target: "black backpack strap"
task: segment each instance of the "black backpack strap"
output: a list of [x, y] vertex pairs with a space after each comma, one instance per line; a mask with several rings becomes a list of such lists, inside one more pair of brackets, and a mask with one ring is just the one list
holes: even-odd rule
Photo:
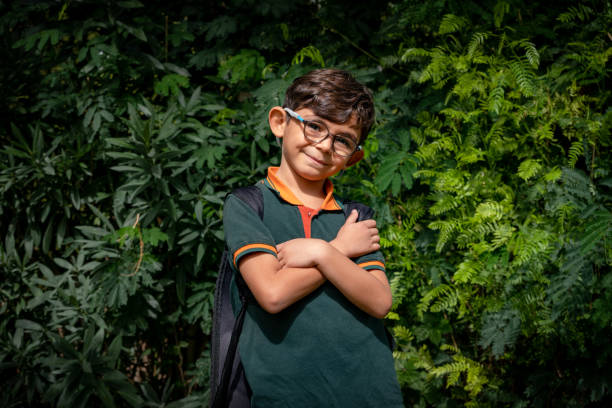
[[374, 210], [371, 208], [361, 203], [353, 201], [343, 201], [343, 210], [345, 214], [345, 217], [348, 217], [353, 209], [357, 210], [359, 214], [357, 221], [361, 221], [373, 218], [374, 216]]
[[241, 187], [234, 190], [231, 193], [250, 206], [258, 215], [260, 219], [263, 219], [263, 194], [260, 188], [257, 187], [257, 185], [250, 185], [252, 186]]
[[[230, 296], [230, 287], [233, 271], [230, 265], [230, 256], [226, 248], [223, 253], [215, 290], [212, 342], [211, 381], [211, 408], [250, 407], [250, 391], [246, 382], [237, 349], [248, 304], [255, 299], [240, 274], [235, 274], [235, 279], [238, 289], [242, 307], [234, 319]], [[256, 185], [236, 189], [231, 193], [250, 206], [257, 213], [259, 217], [263, 218], [263, 193]], [[228, 325], [233, 321], [234, 322], [230, 333]], [[233, 390], [230, 396], [229, 390]]]

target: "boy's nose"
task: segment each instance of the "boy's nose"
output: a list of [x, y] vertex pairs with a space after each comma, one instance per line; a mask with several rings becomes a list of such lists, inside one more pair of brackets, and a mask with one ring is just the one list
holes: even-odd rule
[[326, 138], [320, 142], [315, 145], [318, 149], [324, 152], [328, 153], [332, 151], [333, 138], [331, 135]]

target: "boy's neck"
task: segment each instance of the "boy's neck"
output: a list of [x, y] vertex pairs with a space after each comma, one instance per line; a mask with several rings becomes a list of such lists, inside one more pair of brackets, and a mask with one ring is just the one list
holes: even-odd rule
[[291, 170], [287, 164], [281, 162], [281, 164], [276, 174], [276, 175], [286, 187], [290, 189], [297, 198], [306, 206], [315, 209], [322, 207], [326, 194], [324, 190], [324, 186], [326, 179], [320, 180], [309, 180], [300, 176]]

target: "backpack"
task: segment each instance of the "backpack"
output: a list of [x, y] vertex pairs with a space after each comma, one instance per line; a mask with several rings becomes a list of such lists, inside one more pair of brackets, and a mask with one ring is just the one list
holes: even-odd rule
[[[233, 273], [230, 261], [231, 257], [226, 246], [221, 258], [214, 296], [214, 303], [211, 346], [210, 395], [210, 408], [250, 408], [250, 401], [251, 391], [248, 385], [237, 349], [238, 343], [248, 304], [255, 301], [253, 296], [240, 274], [236, 274], [236, 282], [241, 303], [240, 311], [235, 316], [230, 299], [230, 285]], [[263, 192], [255, 185], [235, 189], [232, 194], [247, 204], [257, 213], [259, 217], [263, 219]], [[353, 209], [357, 209], [359, 213], [358, 221], [372, 218], [374, 213], [372, 209], [358, 202], [347, 201], [343, 203], [345, 218]], [[389, 331], [387, 331], [390, 347], [395, 349], [395, 343]]]

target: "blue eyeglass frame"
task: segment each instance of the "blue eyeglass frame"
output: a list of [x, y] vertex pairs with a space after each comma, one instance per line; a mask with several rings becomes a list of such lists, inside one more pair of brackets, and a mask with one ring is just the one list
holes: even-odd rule
[[[286, 108], [283, 108], [289, 115], [290, 116], [298, 120], [304, 124], [305, 120], [298, 114], [294, 111], [289, 108], [284, 107]], [[324, 138], [322, 139], [318, 142], [312, 142], [315, 143], [319, 143], [326, 139], [326, 138], [330, 136], [333, 138], [336, 135], [332, 135], [332, 134], [326, 126], [326, 127], [328, 131], [328, 135]], [[356, 152], [361, 150], [362, 146], [361, 145], [357, 145], [355, 149], [349, 156], [345, 156], [345, 157], [349, 157], [355, 153]], [[332, 149], [333, 147], [333, 141], [332, 143]], [[334, 153], [337, 154], [335, 151], [334, 149]]]

